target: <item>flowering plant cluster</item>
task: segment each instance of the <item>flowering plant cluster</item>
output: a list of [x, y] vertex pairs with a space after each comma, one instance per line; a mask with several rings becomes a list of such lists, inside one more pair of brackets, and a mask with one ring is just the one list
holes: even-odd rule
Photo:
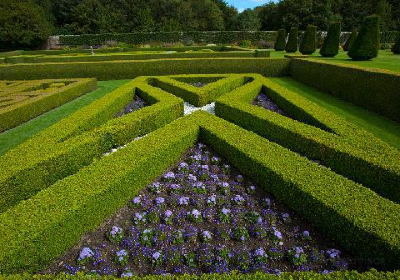
[[152, 183], [130, 202], [131, 207], [125, 215], [115, 217], [113, 227], [106, 232], [106, 239], [98, 240], [96, 246], [86, 247], [78, 253], [78, 266], [68, 266], [67, 273], [74, 273], [78, 271], [90, 272], [94, 271], [99, 275], [110, 274], [118, 276], [124, 275], [222, 273], [238, 270], [242, 272], [250, 272], [261, 271], [278, 274], [282, 271], [306, 270], [327, 271], [347, 269], [347, 261], [341, 257], [341, 253], [313, 235], [303, 222], [267, 194], [249, 182], [227, 162], [201, 143], [190, 150], [182, 162], [162, 176], [160, 180]]
[[290, 117], [287, 113], [283, 110], [274, 102], [264, 93], [260, 93], [255, 99], [252, 104], [266, 109], [277, 113], [285, 116]]

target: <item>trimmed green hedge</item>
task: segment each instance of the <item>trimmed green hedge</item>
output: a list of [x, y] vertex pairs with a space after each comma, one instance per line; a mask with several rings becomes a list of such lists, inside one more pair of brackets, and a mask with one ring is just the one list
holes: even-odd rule
[[274, 41], [278, 33], [272, 31], [194, 31], [189, 31], [185, 32], [146, 32], [124, 33], [89, 34], [81, 35], [70, 35], [60, 36], [60, 45], [100, 45], [107, 41], [115, 41], [128, 43], [137, 45], [155, 42], [163, 43], [180, 42], [190, 39], [197, 43], [229, 44], [246, 40], [253, 42], [257, 42], [261, 40], [268, 41]]
[[[26, 56], [8, 57], [5, 59], [5, 63], [15, 64], [20, 63], [50, 63], [83, 62], [108, 61], [131, 60], [139, 60], [179, 58], [220, 58], [229, 57], [231, 58], [260, 57], [260, 51], [235, 51], [217, 52], [211, 51], [213, 52], [195, 52], [161, 53], [157, 53], [153, 54], [149, 53], [141, 54], [120, 54], [106, 55], [106, 54], [90, 56], [91, 55], [79, 56], [60, 56], [56, 57], [46, 56]], [[268, 51], [262, 52], [262, 57], [270, 57], [270, 52]]]
[[297, 52], [298, 48], [298, 28], [296, 27], [292, 27], [289, 33], [289, 37], [285, 47], [285, 51], [289, 53], [292, 53]]
[[266, 76], [283, 76], [288, 75], [290, 60], [286, 59], [264, 58], [214, 58], [212, 59], [181, 59], [159, 60], [137, 61], [98, 62], [54, 63], [8, 65], [6, 66], [0, 65], [0, 80], [36, 79], [55, 78], [76, 78], [94, 77], [100, 80], [128, 79], [140, 76], [166, 75], [183, 74], [212, 74], [235, 73], [259, 73]]
[[383, 198], [370, 190], [343, 177], [255, 134], [226, 121], [204, 112], [197, 112], [187, 117], [181, 118], [141, 139], [129, 144], [122, 150], [103, 158], [73, 175], [40, 192], [29, 200], [19, 204], [0, 215], [0, 258], [0, 273], [31, 272], [42, 268], [73, 246], [83, 234], [96, 228], [103, 220], [111, 215], [131, 198], [174, 163], [199, 139], [205, 142], [230, 161], [240, 170], [323, 231], [346, 249], [359, 257], [359, 261], [378, 260], [382, 261], [376, 266], [387, 268], [399, 268], [400, 246], [400, 205]]
[[332, 57], [336, 56], [339, 52], [340, 41], [341, 31], [341, 23], [339, 22], [335, 22], [330, 25], [327, 36], [324, 41], [322, 46], [320, 50], [320, 54], [324, 57]]
[[377, 57], [380, 47], [380, 32], [379, 28], [380, 20], [379, 16], [370, 16], [365, 18], [359, 33], [352, 46], [349, 50], [348, 55], [354, 60], [360, 61], [361, 60], [369, 60], [373, 58]]
[[348, 38], [343, 46], [343, 50], [345, 51], [349, 51], [354, 42], [358, 35], [358, 33], [355, 29], [350, 35], [349, 38]]
[[[92, 163], [93, 159], [99, 158], [114, 147], [123, 145], [132, 141], [135, 137], [144, 135], [182, 116], [183, 112], [183, 100], [161, 90], [148, 85], [149, 77], [142, 77], [134, 80], [117, 89], [111, 93], [66, 118], [13, 149], [0, 157], [0, 213], [17, 203], [30, 197], [39, 191], [46, 188], [58, 180], [75, 173], [81, 168]], [[133, 100], [134, 94], [138, 94], [152, 105], [119, 118], [114, 118], [115, 114]]]
[[304, 55], [309, 55], [313, 54], [316, 50], [317, 38], [316, 36], [317, 32], [317, 27], [312, 25], [308, 25], [305, 33], [300, 46], [300, 52]]
[[275, 51], [283, 51], [285, 50], [286, 42], [286, 30], [284, 29], [279, 29], [277, 38], [275, 44]]
[[391, 51], [395, 54], [400, 54], [400, 30], [397, 35], [395, 43], [391, 49]]
[[[44, 80], [25, 82], [22, 85], [15, 88], [17, 91], [11, 89], [7, 94], [10, 94], [10, 98], [28, 94], [30, 93], [25, 91], [42, 83], [48, 84], [57, 83], [70, 83], [65, 86], [48, 91], [45, 91], [34, 98], [23, 100], [17, 103], [13, 103], [8, 106], [0, 108], [0, 132], [4, 131], [17, 126], [46, 112], [58, 107], [87, 93], [92, 91], [97, 88], [97, 83], [95, 79], [79, 79], [77, 80], [71, 80], [67, 81], [63, 80]], [[3, 97], [8, 97], [8, 95]]]
[[[294, 93], [261, 76], [254, 76], [254, 81], [225, 95], [217, 100], [215, 110], [217, 115], [229, 121], [241, 126], [283, 146], [306, 156], [311, 159], [317, 159], [332, 170], [366, 186], [383, 196], [393, 201], [400, 202], [400, 152], [367, 132], [358, 128], [354, 125]], [[296, 119], [292, 119], [251, 104], [254, 99], [260, 92], [264, 92], [279, 106]]]
[[400, 123], [400, 96], [399, 92], [400, 84], [400, 75], [391, 71], [352, 66], [345, 64], [340, 64], [313, 60], [295, 59], [291, 61], [290, 73], [292, 77], [305, 84], [316, 88], [320, 90], [364, 108], [377, 113], [394, 120]]
[[[203, 274], [198, 276], [196, 275], [163, 275], [141, 276], [133, 276], [128, 279], [139, 280], [213, 280], [217, 279], [222, 280], [297, 280], [398, 280], [400, 276], [400, 271], [390, 272], [379, 272], [373, 269], [367, 272], [346, 271], [340, 272], [335, 272], [328, 274], [323, 274], [312, 272], [303, 272], [283, 273], [278, 275], [262, 273], [258, 272], [254, 274], [242, 274], [238, 273], [226, 274]], [[59, 280], [68, 278], [72, 280], [85, 279], [89, 278], [94, 280], [98, 279], [109, 280], [121, 279], [121, 278], [110, 276], [88, 276], [79, 273], [76, 275], [70, 275], [66, 276], [65, 274], [53, 275], [33, 275], [25, 274], [4, 276], [0, 275], [0, 280], [51, 280], [49, 279]]]

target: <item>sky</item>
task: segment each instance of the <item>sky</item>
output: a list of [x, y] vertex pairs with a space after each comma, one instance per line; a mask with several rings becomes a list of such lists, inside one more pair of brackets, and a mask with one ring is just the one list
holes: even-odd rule
[[264, 4], [270, 2], [270, 0], [226, 0], [227, 3], [237, 8], [239, 12], [242, 12], [244, 9], [249, 8], [253, 8]]

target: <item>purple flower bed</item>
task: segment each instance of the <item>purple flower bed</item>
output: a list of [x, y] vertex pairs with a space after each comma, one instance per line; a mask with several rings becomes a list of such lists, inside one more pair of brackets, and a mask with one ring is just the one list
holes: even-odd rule
[[191, 85], [195, 87], [201, 88], [202, 87], [206, 86], [207, 84], [208, 83], [199, 82], [195, 83], [195, 82], [191, 83], [188, 83]]
[[65, 272], [74, 274], [79, 271], [93, 274], [122, 276], [156, 274], [181, 274], [220, 273], [233, 271], [250, 272], [261, 271], [277, 274], [286, 271], [317, 271], [323, 273], [347, 269], [353, 262], [350, 258], [335, 248], [334, 244], [307, 224], [303, 220], [261, 189], [257, 187], [241, 175], [227, 162], [203, 144], [198, 144], [189, 150], [181, 162], [130, 200], [129, 205], [116, 213], [97, 230], [82, 239], [80, 243], [61, 259], [56, 261], [46, 272], [51, 273]]
[[133, 99], [133, 101], [127, 104], [126, 107], [116, 114], [116, 117], [121, 117], [127, 114], [131, 113], [147, 106], [149, 105], [141, 98], [141, 97], [136, 94]]
[[290, 117], [290, 115], [288, 114], [275, 103], [264, 93], [260, 93], [254, 100], [252, 103], [254, 105], [265, 108], [266, 109], [277, 113], [287, 117]]

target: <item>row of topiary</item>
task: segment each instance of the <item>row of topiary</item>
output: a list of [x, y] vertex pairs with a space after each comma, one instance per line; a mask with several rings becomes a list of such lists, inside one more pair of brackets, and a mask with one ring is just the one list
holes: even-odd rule
[[[379, 18], [378, 16], [369, 16], [364, 21], [359, 33], [355, 31], [350, 35], [343, 48], [353, 60], [369, 60], [377, 56], [380, 45]], [[336, 22], [331, 24], [326, 37], [320, 50], [320, 54], [324, 57], [335, 57], [339, 52], [340, 44], [341, 26], [340, 22]], [[275, 46], [275, 51], [282, 51], [284, 50], [289, 53], [293, 53], [298, 51], [298, 29], [294, 27], [290, 31], [288, 40], [286, 43], [286, 31], [283, 29], [279, 30], [279, 34]], [[300, 45], [300, 52], [304, 55], [310, 55], [314, 53], [317, 47], [316, 42], [317, 27], [309, 24]]]

